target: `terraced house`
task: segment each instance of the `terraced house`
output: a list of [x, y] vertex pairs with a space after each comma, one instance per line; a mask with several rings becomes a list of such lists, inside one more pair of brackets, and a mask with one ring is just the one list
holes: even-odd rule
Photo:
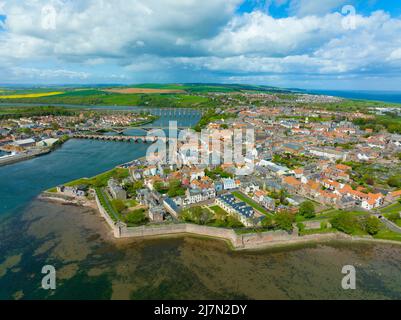
[[246, 227], [250, 227], [255, 225], [255, 213], [253, 208], [249, 206], [244, 202], [237, 202], [235, 198], [232, 194], [226, 194], [218, 197], [215, 199], [216, 204], [222, 208], [230, 214], [232, 214], [240, 220]]

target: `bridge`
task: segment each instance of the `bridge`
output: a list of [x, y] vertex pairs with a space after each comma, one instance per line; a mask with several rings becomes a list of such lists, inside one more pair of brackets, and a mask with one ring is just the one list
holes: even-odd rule
[[[115, 132], [119, 134], [123, 134], [125, 130], [133, 130], [135, 129], [144, 131], [146, 133], [152, 130], [167, 130], [171, 128], [168, 126], [127, 126], [125, 127], [115, 127], [101, 128], [97, 128], [91, 127], [87, 128], [88, 131], [97, 132], [109, 131], [110, 132]], [[183, 130], [191, 128], [192, 127], [184, 126], [177, 126], [178, 131], [179, 130]]]
[[208, 108], [195, 107], [187, 108], [147, 108], [135, 107], [135, 112], [138, 113], [149, 113], [153, 115], [160, 116], [180, 116], [184, 117], [189, 116], [197, 116], [202, 115], [208, 111]]
[[153, 143], [160, 140], [164, 142], [168, 142], [173, 139], [166, 137], [159, 137], [153, 136], [155, 137], [139, 136], [108, 136], [92, 134], [89, 135], [85, 134], [75, 134], [74, 133], [73, 138], [78, 139], [89, 139], [93, 140], [114, 141], [130, 142], [139, 143]]

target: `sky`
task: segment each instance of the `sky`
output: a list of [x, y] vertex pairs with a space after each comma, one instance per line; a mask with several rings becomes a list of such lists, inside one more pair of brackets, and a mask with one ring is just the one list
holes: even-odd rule
[[101, 84], [170, 83], [247, 83], [292, 88], [344, 90], [384, 90], [401, 91], [401, 0], [171, 0], [0, 0], [0, 84]]

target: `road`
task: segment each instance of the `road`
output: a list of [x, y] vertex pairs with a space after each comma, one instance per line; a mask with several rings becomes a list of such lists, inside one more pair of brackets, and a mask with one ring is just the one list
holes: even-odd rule
[[399, 233], [401, 234], [401, 227], [400, 227], [391, 221], [386, 218], [381, 214], [375, 214], [375, 216], [379, 218], [386, 226], [389, 229], [394, 232]]

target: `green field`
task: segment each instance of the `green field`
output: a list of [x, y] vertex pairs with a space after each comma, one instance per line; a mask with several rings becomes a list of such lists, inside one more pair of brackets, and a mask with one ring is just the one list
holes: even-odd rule
[[219, 206], [216, 205], [214, 206], [209, 207], [210, 209], [216, 213], [216, 215], [225, 216], [223, 215], [228, 215], [228, 213], [223, 209]]
[[129, 169], [117, 168], [116, 168], [109, 171], [103, 173], [91, 178], [83, 178], [72, 181], [65, 184], [67, 186], [72, 186], [87, 185], [91, 187], [102, 187], [106, 186], [109, 179], [113, 178], [122, 179], [128, 177], [129, 173]]
[[401, 212], [401, 203], [397, 203], [399, 202], [392, 204], [391, 205], [384, 208], [380, 209], [380, 212], [384, 214], [397, 213]]
[[[33, 98], [12, 99], [12, 103], [39, 103], [44, 105], [59, 104], [84, 105], [115, 106], [141, 106], [165, 108], [201, 108], [214, 107], [217, 105], [215, 101], [208, 97], [198, 95], [184, 94], [129, 94], [113, 93], [96, 90], [79, 90], [75, 91], [71, 91], [61, 94], [52, 96]], [[0, 102], [5, 103], [10, 102], [10, 99], [1, 99], [0, 95]]]
[[250, 206], [254, 208], [256, 210], [266, 215], [272, 215], [268, 211], [259, 204], [247, 196], [240, 192], [236, 191], [232, 192], [232, 194], [240, 200], [246, 203]]
[[[327, 211], [317, 214], [317, 216], [311, 220], [316, 220], [329, 219], [333, 217], [337, 214], [343, 212], [344, 212], [344, 210], [334, 209]], [[365, 216], [370, 214], [366, 212], [361, 210], [362, 211], [358, 211], [354, 210], [356, 211], [345, 211], [348, 213], [354, 216]]]
[[374, 236], [375, 239], [380, 239], [396, 241], [401, 241], [401, 234], [399, 233], [394, 232], [388, 229], [383, 225], [382, 226], [379, 232], [379, 233]]

